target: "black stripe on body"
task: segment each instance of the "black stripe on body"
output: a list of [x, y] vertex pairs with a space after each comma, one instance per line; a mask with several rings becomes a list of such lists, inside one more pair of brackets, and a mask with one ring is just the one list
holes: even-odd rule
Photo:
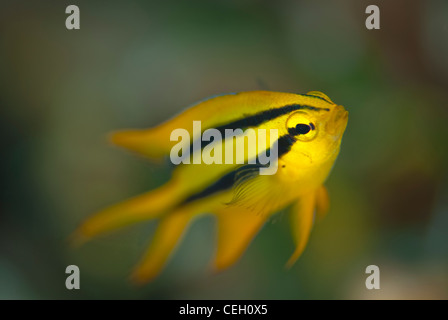
[[223, 137], [225, 136], [225, 129], [245, 129], [251, 127], [255, 127], [261, 125], [261, 124], [297, 110], [325, 111], [330, 111], [330, 108], [321, 108], [305, 105], [291, 104], [293, 105], [288, 105], [278, 108], [262, 111], [253, 115], [248, 115], [241, 119], [236, 120], [232, 122], [219, 126], [215, 128], [220, 132]]
[[[226, 174], [219, 179], [214, 183], [210, 185], [201, 191], [193, 194], [186, 198], [180, 205], [183, 205], [206, 197], [214, 194], [220, 192], [231, 189], [234, 185], [235, 181], [238, 179], [250, 178], [255, 177], [259, 173], [259, 168], [268, 166], [258, 162], [258, 156], [255, 164], [247, 164], [240, 167]], [[289, 135], [284, 135], [274, 142], [278, 144], [278, 159], [279, 159], [288, 152], [290, 151], [292, 146], [297, 140], [293, 137]], [[270, 155], [270, 148], [266, 152], [268, 158]], [[255, 175], [254, 173], [258, 173]]]
[[237, 129], [239, 128], [244, 129], [250, 127], [255, 127], [261, 124], [297, 110], [325, 111], [331, 111], [327, 108], [321, 108], [304, 105], [292, 104], [293, 105], [288, 105], [278, 108], [262, 111], [253, 115], [248, 115], [241, 119], [236, 120], [227, 124], [216, 127], [221, 133], [224, 136], [225, 129]]
[[[241, 119], [236, 120], [232, 122], [219, 126], [215, 128], [220, 132], [222, 138], [225, 139], [225, 130], [230, 129], [234, 130], [236, 129], [240, 129], [244, 130], [250, 127], [255, 127], [293, 111], [300, 110], [321, 111], [325, 111], [329, 112], [331, 110], [328, 108], [320, 108], [306, 105], [292, 104], [293, 105], [288, 105], [278, 108], [262, 111], [253, 115], [248, 115]], [[214, 141], [212, 136], [211, 141], [202, 141], [202, 132], [200, 137], [197, 140], [197, 145], [202, 149], [206, 146], [210, 144]], [[189, 149], [189, 154], [184, 157], [188, 157], [193, 154], [194, 150], [193, 147], [194, 143], [191, 143]], [[325, 99], [319, 97], [313, 96], [309, 96], [319, 98], [325, 101]], [[203, 133], [207, 128], [202, 131]]]
[[[246, 166], [243, 166], [239, 168], [226, 174], [214, 183], [210, 185], [206, 188], [201, 191], [190, 196], [185, 199], [181, 204], [182, 205], [201, 199], [216, 193], [230, 189], [234, 185], [236, 175], [237, 175], [239, 170]], [[261, 165], [252, 164], [247, 166], [254, 166], [254, 169], [260, 167]]]
[[289, 135], [284, 135], [277, 140], [278, 146], [278, 159], [279, 159], [284, 155], [290, 151], [293, 144], [297, 141], [293, 136]]

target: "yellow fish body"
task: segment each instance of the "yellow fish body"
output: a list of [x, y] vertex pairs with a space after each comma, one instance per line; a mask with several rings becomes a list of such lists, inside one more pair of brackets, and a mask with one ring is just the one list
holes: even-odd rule
[[[304, 250], [316, 215], [320, 218], [327, 212], [329, 204], [327, 192], [323, 185], [338, 155], [342, 137], [348, 121], [348, 113], [342, 106], [334, 104], [325, 94], [316, 91], [305, 94], [297, 94], [262, 91], [253, 91], [215, 97], [196, 104], [179, 115], [154, 128], [146, 130], [134, 130], [118, 132], [112, 135], [112, 141], [116, 144], [151, 158], [164, 158], [180, 143], [171, 137], [174, 129], [184, 128], [192, 139], [184, 143], [192, 151], [190, 164], [180, 164], [175, 167], [171, 180], [159, 188], [103, 210], [85, 221], [75, 233], [75, 240], [81, 242], [108, 231], [145, 220], [158, 219], [159, 223], [150, 247], [133, 273], [133, 279], [140, 283], [150, 281], [159, 274], [190, 222], [200, 214], [215, 214], [217, 221], [218, 237], [214, 268], [221, 270], [234, 264], [269, 217], [282, 208], [290, 206], [291, 226], [296, 248], [286, 265], [291, 266]], [[267, 144], [265, 148], [259, 145], [252, 149], [245, 145], [244, 163], [205, 163], [200, 161], [200, 155], [192, 147], [204, 131], [213, 127], [223, 133], [228, 129], [254, 129], [258, 138], [260, 129], [277, 129], [278, 137], [267, 136]], [[259, 175], [260, 163], [248, 164], [248, 160], [262, 151], [269, 150], [277, 145], [276, 172], [270, 175]], [[230, 150], [227, 144], [246, 139], [243, 134], [233, 140], [217, 139], [199, 145], [199, 149], [214, 148], [214, 152]], [[201, 121], [201, 132], [195, 132], [192, 125], [193, 121]]]

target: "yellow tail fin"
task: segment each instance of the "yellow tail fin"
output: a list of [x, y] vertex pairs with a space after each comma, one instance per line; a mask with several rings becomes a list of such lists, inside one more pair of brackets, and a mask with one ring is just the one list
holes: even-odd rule
[[71, 238], [72, 244], [77, 245], [81, 244], [95, 236], [144, 220], [158, 218], [177, 203], [173, 199], [179, 200], [177, 196], [178, 192], [177, 184], [170, 182], [157, 189], [135, 197], [123, 202], [105, 209], [86, 220], [75, 232]]
[[152, 129], [142, 130], [128, 130], [115, 132], [110, 135], [111, 142], [121, 147], [125, 148], [153, 159], [160, 159], [170, 152], [172, 145], [170, 142], [170, 136], [165, 134], [156, 128]]

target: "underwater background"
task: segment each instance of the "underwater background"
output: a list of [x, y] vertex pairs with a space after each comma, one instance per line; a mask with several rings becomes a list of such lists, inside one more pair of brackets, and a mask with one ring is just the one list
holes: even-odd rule
[[[448, 2], [443, 0], [344, 1], [205, 1], [22, 1], [2, 0], [0, 7], [0, 123], [2, 191], [0, 201], [0, 299], [448, 299]], [[259, 89], [298, 93], [320, 90], [349, 111], [349, 120], [338, 159], [327, 182], [332, 207], [324, 220], [316, 224], [305, 252], [290, 271], [283, 268], [294, 248], [287, 218], [281, 212], [268, 222], [236, 265], [217, 275], [209, 273], [215, 238], [214, 218], [206, 215], [195, 221], [161, 276], [147, 286], [135, 287], [128, 282], [130, 272], [144, 251], [156, 226], [154, 222], [142, 223], [96, 239], [79, 248], [69, 247], [67, 238], [84, 218], [107, 206], [159, 186], [170, 178], [170, 165], [154, 163], [113, 146], [106, 140], [109, 132], [120, 129], [152, 127], [180, 112], [193, 103], [211, 95]], [[81, 290], [65, 289], [65, 268], [73, 263], [81, 269]], [[72, 3], [80, 6], [81, 30], [65, 29], [65, 8]], [[366, 9], [371, 3], [380, 6], [381, 30], [365, 29]], [[366, 266], [374, 264], [381, 269], [381, 290], [366, 290]]]

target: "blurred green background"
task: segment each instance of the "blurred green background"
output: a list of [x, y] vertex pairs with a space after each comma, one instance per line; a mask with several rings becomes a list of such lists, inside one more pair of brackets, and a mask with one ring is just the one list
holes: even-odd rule
[[[448, 2], [444, 0], [416, 1], [254, 1], [248, 0], [218, 1], [0, 1], [0, 82], [1, 174], [2, 188], [0, 204], [0, 298], [28, 299], [130, 299], [383, 299], [448, 299], [448, 191], [447, 174], [448, 152]], [[126, 278], [146, 247], [156, 224], [143, 223], [97, 239], [76, 250], [67, 246], [67, 237], [83, 219], [99, 209], [155, 187], [170, 179], [169, 165], [157, 165], [107, 144], [107, 133], [118, 129], [151, 127], [167, 119], [194, 102], [210, 95], [259, 89], [303, 93], [319, 89], [351, 113], [339, 158], [327, 183], [332, 205], [327, 218], [315, 226], [307, 250], [290, 271], [283, 268], [293, 249], [287, 217], [280, 213], [262, 229], [237, 265], [215, 276], [208, 269], [214, 248], [214, 218], [202, 217], [191, 228], [160, 278], [145, 287], [131, 287]], [[65, 28], [65, 7], [71, 3], [80, 6], [82, 29], [70, 31]], [[81, 291], [65, 289], [65, 267], [73, 263], [81, 268]], [[381, 30], [365, 29], [365, 10], [368, 4], [378, 4], [381, 11]], [[367, 290], [365, 268], [373, 263], [381, 269], [381, 290]]]

